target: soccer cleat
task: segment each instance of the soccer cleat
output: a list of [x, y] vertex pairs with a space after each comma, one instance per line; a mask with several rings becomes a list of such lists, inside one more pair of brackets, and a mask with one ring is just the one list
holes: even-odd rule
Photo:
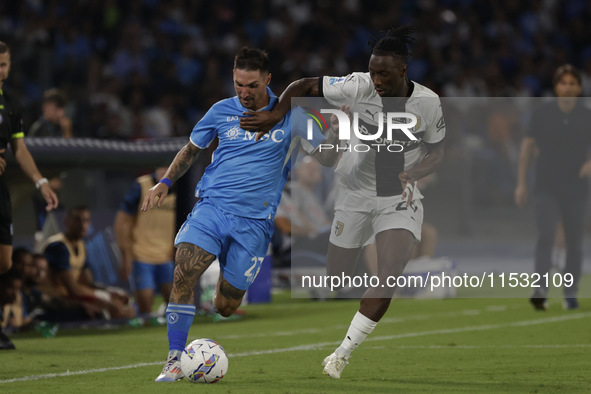
[[163, 368], [162, 372], [155, 380], [155, 382], [174, 382], [178, 380], [183, 379], [184, 376], [181, 370], [180, 359], [176, 356], [170, 355], [168, 358], [166, 363]]
[[531, 299], [530, 297], [530, 302], [534, 308], [535, 310], [546, 311], [548, 308], [548, 303], [546, 298], [536, 297], [532, 297]]
[[563, 308], [566, 310], [572, 310], [577, 309], [580, 307], [579, 306], [577, 298], [565, 298], [563, 304]]
[[334, 379], [339, 379], [343, 370], [348, 363], [348, 358], [344, 356], [341, 356], [335, 353], [333, 353], [326, 357], [322, 363], [323, 368], [323, 374], [324, 374]]
[[14, 350], [15, 346], [7, 335], [3, 333], [0, 328], [0, 350]]

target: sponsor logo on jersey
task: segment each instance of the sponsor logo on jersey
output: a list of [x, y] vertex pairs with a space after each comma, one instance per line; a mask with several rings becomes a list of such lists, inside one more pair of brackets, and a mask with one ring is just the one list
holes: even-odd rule
[[331, 77], [329, 80], [329, 85], [332, 85], [343, 82], [345, 81], [345, 77]]
[[[261, 137], [259, 141], [263, 141], [270, 140], [275, 143], [280, 143], [285, 139], [286, 133], [283, 129], [277, 129], [265, 134]], [[256, 132], [245, 131], [245, 134], [243, 140], [250, 140], [254, 141], [257, 134]]]
[[228, 140], [233, 140], [239, 137], [240, 137], [241, 131], [240, 127], [239, 126], [235, 126], [228, 130], [226, 134], [226, 138], [230, 139]]

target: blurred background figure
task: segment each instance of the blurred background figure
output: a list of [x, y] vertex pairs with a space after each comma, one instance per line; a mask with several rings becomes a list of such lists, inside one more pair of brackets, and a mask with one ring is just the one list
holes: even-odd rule
[[[582, 249], [585, 217], [588, 195], [588, 182], [586, 178], [591, 177], [591, 158], [588, 151], [591, 146], [591, 134], [589, 130], [590, 109], [584, 107], [578, 98], [582, 91], [582, 78], [579, 70], [569, 64], [565, 64], [556, 70], [553, 80], [554, 88], [557, 99], [539, 106], [531, 116], [530, 126], [521, 146], [518, 171], [518, 182], [515, 191], [515, 202], [520, 207], [524, 207], [528, 200], [527, 176], [530, 163], [537, 152], [534, 192], [536, 223], [538, 234], [535, 253], [535, 272], [541, 275], [549, 275], [552, 265], [552, 250], [555, 243], [558, 224], [562, 223], [566, 248], [566, 261], [563, 273], [573, 276], [573, 286], [564, 287], [564, 309], [578, 309], [577, 295], [583, 260]], [[535, 289], [530, 300], [536, 310], [546, 310], [548, 288], [542, 279], [540, 288]]]
[[160, 209], [141, 212], [140, 208], [147, 191], [155, 185], [164, 175], [168, 168], [159, 166], [154, 173], [137, 178], [125, 196], [116, 215], [114, 226], [117, 242], [122, 254], [122, 259], [120, 269], [120, 276], [122, 280], [128, 280], [130, 274], [133, 274], [133, 283], [135, 291], [135, 297], [140, 315], [149, 315], [152, 311], [155, 290], [159, 290], [166, 304], [168, 303], [172, 285], [174, 266], [172, 262], [174, 254], [173, 240], [175, 235], [176, 203], [176, 193], [172, 189]]
[[289, 184], [289, 195], [284, 194], [274, 222], [279, 225], [280, 231], [291, 236], [293, 246], [300, 250], [313, 251], [325, 255], [328, 242], [328, 237], [331, 225], [331, 221], [324, 209], [323, 204], [316, 193], [316, 189], [322, 182], [323, 178], [320, 164], [313, 157], [305, 156], [296, 163], [293, 180]]
[[53, 88], [44, 92], [44, 96], [42, 106], [42, 116], [30, 127], [28, 137], [56, 137], [73, 138], [72, 121], [66, 114], [67, 96], [61, 89]]
[[44, 253], [49, 265], [49, 280], [46, 286], [43, 286], [42, 291], [52, 297], [68, 301], [73, 300], [81, 303], [77, 316], [68, 316], [67, 319], [76, 320], [81, 318], [96, 318], [96, 309], [101, 310], [104, 316], [110, 318], [130, 318], [134, 316], [134, 311], [129, 299], [123, 290], [115, 288], [106, 288], [94, 282], [88, 266], [86, 248], [83, 240], [87, 233], [91, 222], [91, 212], [86, 206], [79, 206], [69, 210], [64, 221], [65, 228], [64, 232], [56, 234], [48, 239], [44, 248]]

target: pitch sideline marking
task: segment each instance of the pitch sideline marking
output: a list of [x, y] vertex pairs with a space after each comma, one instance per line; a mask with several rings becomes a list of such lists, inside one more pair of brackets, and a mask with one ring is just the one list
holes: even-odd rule
[[[367, 338], [365, 342], [371, 342], [412, 337], [473, 331], [479, 331], [511, 327], [523, 327], [547, 323], [560, 322], [591, 317], [591, 313], [580, 313], [576, 314], [539, 319], [500, 324], [492, 324], [477, 326], [472, 326], [456, 328], [392, 335]], [[115, 367], [100, 368], [80, 371], [47, 374], [43, 375], [36, 375], [4, 380], [0, 380], [0, 384], [45, 379], [59, 377], [82, 375], [93, 373], [130, 369], [148, 366], [161, 365], [162, 361], [157, 362], [141, 363]], [[227, 355], [230, 357], [241, 357], [257, 355], [282, 353], [287, 352], [312, 350], [329, 346], [339, 345], [342, 341], [334, 341], [314, 344], [294, 346], [294, 347], [256, 351], [252, 351]]]
[[[416, 320], [426, 320], [439, 317], [452, 317], [476, 315], [485, 312], [499, 312], [508, 310], [506, 305], [497, 305], [495, 306], [490, 306], [482, 310], [462, 310], [454, 312], [443, 312], [431, 314], [422, 314], [410, 315], [402, 317], [398, 317], [384, 318], [380, 321], [380, 325], [401, 323]], [[321, 332], [328, 330], [348, 328], [348, 325], [340, 324], [321, 328], [314, 328], [297, 330], [283, 331], [278, 331], [269, 333], [247, 334], [238, 334], [224, 335], [217, 337], [220, 339], [234, 339], [257, 338], [273, 336], [293, 336], [303, 334], [309, 334]]]

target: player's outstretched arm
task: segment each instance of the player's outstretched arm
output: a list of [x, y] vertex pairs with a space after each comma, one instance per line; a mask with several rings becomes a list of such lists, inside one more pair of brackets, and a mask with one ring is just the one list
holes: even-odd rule
[[[168, 179], [171, 184], [175, 182], [183, 175], [184, 175], [197, 159], [202, 150], [190, 142], [189, 142], [178, 152], [170, 166], [168, 168], [163, 179]], [[141, 209], [144, 212], [154, 207], [154, 203], [156, 203], [157, 207], [161, 207], [162, 203], [168, 194], [169, 188], [170, 186], [161, 181], [149, 190], [146, 194]]]
[[271, 111], [251, 111], [242, 113], [247, 116], [240, 118], [240, 127], [246, 130], [260, 131], [256, 138], [257, 140], [268, 131], [277, 123], [281, 120], [290, 109], [291, 105], [291, 99], [295, 97], [315, 96], [319, 96], [318, 85], [319, 77], [305, 78], [292, 82], [280, 97], [278, 102]]
[[402, 198], [407, 200], [407, 206], [411, 203], [413, 196], [415, 182], [434, 172], [438, 168], [442, 161], [444, 153], [444, 142], [442, 141], [434, 145], [428, 145], [428, 153], [419, 164], [408, 171], [402, 172], [398, 175], [403, 189]]

